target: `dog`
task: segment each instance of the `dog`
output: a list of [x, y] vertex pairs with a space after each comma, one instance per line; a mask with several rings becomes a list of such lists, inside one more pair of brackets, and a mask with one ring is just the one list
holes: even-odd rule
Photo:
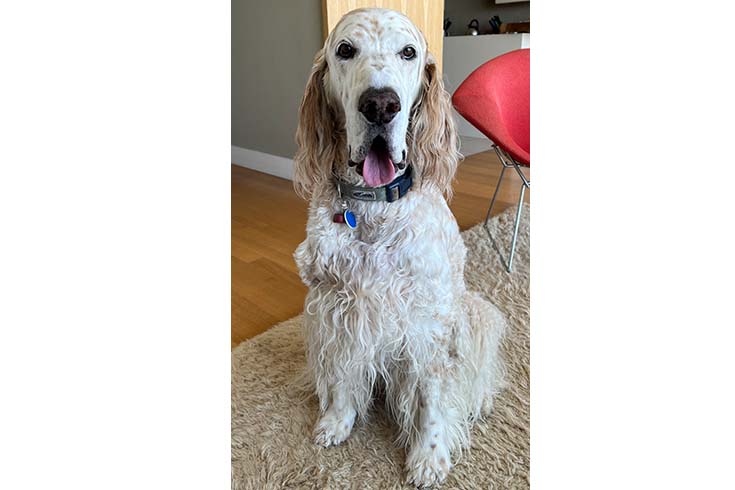
[[407, 448], [406, 481], [421, 488], [442, 483], [461, 452], [469, 446], [470, 429], [477, 418], [488, 415], [503, 378], [498, 348], [507, 322], [495, 306], [467, 289], [463, 278], [466, 252], [456, 221], [448, 207], [452, 181], [460, 157], [450, 101], [437, 66], [419, 29], [405, 16], [389, 9], [359, 9], [346, 14], [333, 29], [315, 58], [300, 107], [293, 183], [297, 193], [310, 201], [306, 238], [293, 254], [303, 281], [309, 288], [305, 301], [304, 326], [308, 379], [319, 400], [320, 414], [314, 430], [315, 443], [326, 447], [344, 442], [357, 419], [364, 420], [379, 389], [385, 395], [385, 405], [399, 428], [398, 443]]

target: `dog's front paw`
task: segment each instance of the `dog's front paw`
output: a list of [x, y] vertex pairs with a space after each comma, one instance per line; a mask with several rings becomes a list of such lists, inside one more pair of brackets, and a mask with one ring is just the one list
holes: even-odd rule
[[423, 445], [410, 451], [407, 460], [407, 482], [419, 488], [427, 488], [443, 482], [447, 476], [451, 468], [450, 455], [445, 445], [440, 443], [433, 443], [428, 446]]
[[341, 416], [331, 411], [327, 411], [322, 417], [317, 424], [314, 431], [316, 444], [325, 447], [341, 444], [350, 434], [354, 423], [355, 413], [349, 413]]

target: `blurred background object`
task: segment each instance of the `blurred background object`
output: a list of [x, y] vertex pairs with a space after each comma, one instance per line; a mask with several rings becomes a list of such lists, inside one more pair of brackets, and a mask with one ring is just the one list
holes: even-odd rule
[[466, 32], [467, 35], [471, 35], [475, 36], [479, 34], [479, 21], [476, 19], [472, 19], [468, 25], [468, 28]]
[[[523, 1], [510, 3], [499, 0], [444, 0], [444, 18], [452, 20], [452, 24], [447, 30], [448, 36], [466, 36], [467, 24], [474, 19], [480, 19], [478, 33], [479, 35], [504, 33], [500, 28], [501, 22], [510, 24], [528, 22], [530, 18], [530, 1]], [[527, 30], [515, 30], [510, 32], [530, 32]]]

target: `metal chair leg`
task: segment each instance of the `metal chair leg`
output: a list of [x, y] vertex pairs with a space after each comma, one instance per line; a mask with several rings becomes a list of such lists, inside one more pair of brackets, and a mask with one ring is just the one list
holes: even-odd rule
[[[503, 166], [499, 180], [494, 193], [489, 207], [484, 225], [494, 247], [498, 253], [503, 264], [508, 272], [512, 272], [512, 267], [516, 246], [522, 210], [523, 200], [526, 188], [530, 188], [530, 182], [522, 172], [519, 165], [515, 162], [511, 156], [495, 145], [493, 147]], [[506, 262], [502, 252], [493, 237], [487, 225], [501, 184], [503, 179], [505, 170], [510, 167], [514, 167], [522, 181], [517, 208], [512, 238], [509, 253], [509, 260]]]
[[525, 194], [526, 185], [524, 182], [521, 186], [515, 221], [514, 230], [511, 245], [509, 257], [509, 261], [507, 267], [508, 272], [512, 272], [512, 265], [515, 252], [518, 234], [524, 194]]
[[504, 173], [507, 167], [503, 165], [499, 179], [489, 207], [487, 213], [485, 223], [485, 227], [489, 220], [491, 213], [493, 207], [504, 176]]

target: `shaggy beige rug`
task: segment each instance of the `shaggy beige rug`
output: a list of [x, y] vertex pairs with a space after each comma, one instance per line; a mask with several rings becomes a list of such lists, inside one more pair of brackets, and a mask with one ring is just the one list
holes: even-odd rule
[[[232, 450], [232, 489], [389, 489], [412, 488], [404, 483], [405, 451], [392, 443], [396, 430], [378, 405], [366, 424], [356, 424], [351, 436], [341, 446], [324, 449], [312, 443], [312, 429], [316, 420], [318, 407], [314, 398], [304, 403], [290, 383], [305, 366], [300, 316], [275, 326], [262, 334], [237, 346], [232, 353], [232, 397], [231, 412]], [[500, 308], [509, 318], [509, 329], [502, 346], [508, 374], [506, 388], [496, 400], [493, 413], [487, 420], [478, 422], [472, 432], [471, 448], [451, 471], [441, 489], [516, 489], [529, 487], [529, 222], [527, 208], [523, 213], [513, 274], [506, 273], [481, 223], [462, 234], [468, 249], [466, 279], [469, 288], [480, 292]], [[492, 220], [490, 226], [495, 237], [502, 237], [509, 243], [514, 217], [511, 209]]]

